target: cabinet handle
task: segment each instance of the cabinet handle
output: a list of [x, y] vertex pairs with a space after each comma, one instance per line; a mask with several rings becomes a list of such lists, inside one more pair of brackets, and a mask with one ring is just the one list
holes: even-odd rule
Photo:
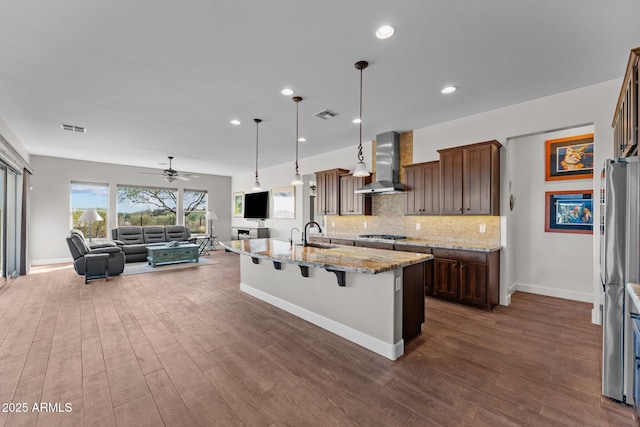
[[463, 210], [462, 207], [461, 209], [460, 207], [459, 212], [461, 212], [462, 214]]
[[465, 209], [468, 211], [470, 211], [470, 208]]

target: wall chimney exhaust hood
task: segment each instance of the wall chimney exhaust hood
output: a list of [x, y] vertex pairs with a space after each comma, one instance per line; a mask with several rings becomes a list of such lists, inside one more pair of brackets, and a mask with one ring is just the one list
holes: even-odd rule
[[376, 168], [376, 181], [355, 190], [355, 194], [385, 194], [401, 192], [405, 192], [405, 186], [399, 182], [400, 156], [400, 138], [398, 133], [393, 131], [380, 134], [376, 136], [376, 154], [375, 158]]

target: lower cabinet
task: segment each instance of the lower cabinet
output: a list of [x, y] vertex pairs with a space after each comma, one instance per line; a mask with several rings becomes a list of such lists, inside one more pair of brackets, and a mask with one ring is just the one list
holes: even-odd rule
[[[433, 296], [434, 263], [435, 262], [431, 260], [424, 263], [425, 268], [424, 283], [424, 292], [425, 296]], [[421, 253], [432, 254], [432, 249], [428, 247], [417, 245], [395, 245], [395, 250], [400, 251], [412, 252], [417, 253]]]
[[433, 249], [434, 260], [434, 281], [433, 294], [439, 297], [481, 307], [487, 310], [493, 309], [499, 302], [499, 251], [489, 253], [457, 250]]

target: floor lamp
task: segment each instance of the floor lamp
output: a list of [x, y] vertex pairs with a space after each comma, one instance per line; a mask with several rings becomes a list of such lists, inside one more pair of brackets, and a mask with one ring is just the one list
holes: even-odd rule
[[214, 226], [213, 225], [213, 221], [218, 219], [218, 218], [214, 211], [210, 210], [208, 210], [205, 217], [208, 223], [209, 227], [209, 235], [210, 239], [209, 243], [212, 249], [215, 249], [213, 231]]
[[92, 223], [98, 221], [103, 221], [103, 219], [93, 208], [89, 208], [91, 209], [88, 209], [80, 216], [79, 221], [84, 222], [88, 222], [89, 224], [89, 242], [91, 242], [92, 238]]

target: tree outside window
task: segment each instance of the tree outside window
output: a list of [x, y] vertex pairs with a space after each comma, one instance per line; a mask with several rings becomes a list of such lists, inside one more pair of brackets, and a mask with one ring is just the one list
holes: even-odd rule
[[117, 208], [118, 226], [132, 225], [136, 226], [155, 225], [176, 225], [177, 197], [177, 189], [125, 186], [118, 185]]
[[[71, 220], [72, 228], [80, 230], [88, 237], [90, 235], [96, 238], [103, 238], [107, 237], [108, 221], [108, 204], [109, 184], [102, 184], [75, 182], [71, 182]], [[103, 220], [89, 223], [79, 221], [80, 216], [88, 209], [94, 208]]]
[[184, 190], [183, 204], [184, 218], [184, 223], [190, 230], [192, 234], [202, 234], [206, 233], [206, 224], [207, 196], [207, 191]]

